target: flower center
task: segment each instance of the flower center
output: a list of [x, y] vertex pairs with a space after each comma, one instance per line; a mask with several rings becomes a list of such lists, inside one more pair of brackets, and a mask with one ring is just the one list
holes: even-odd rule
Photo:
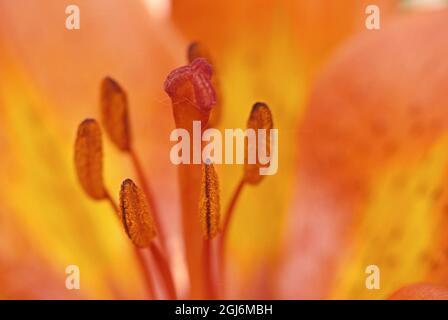
[[[168, 253], [166, 248], [164, 227], [160, 222], [160, 216], [148, 180], [145, 176], [136, 151], [133, 147], [127, 95], [118, 82], [108, 77], [103, 80], [101, 88], [101, 108], [102, 124], [108, 137], [117, 148], [130, 156], [138, 177], [138, 185], [129, 179], [125, 179], [121, 186], [118, 206], [103, 182], [103, 158], [102, 141], [100, 125], [94, 120], [88, 119], [79, 125], [75, 146], [75, 166], [80, 184], [88, 196], [96, 200], [108, 200], [123, 225], [124, 230], [134, 245], [136, 260], [141, 269], [150, 298], [156, 298], [157, 293], [154, 287], [161, 287], [169, 299], [177, 299], [176, 287], [173, 280]], [[220, 217], [220, 200], [218, 176], [212, 163], [208, 161], [200, 165], [187, 163], [178, 165], [181, 197], [183, 239], [190, 282], [190, 293], [188, 298], [207, 298], [211, 299], [224, 296], [225, 286], [217, 287], [216, 275], [220, 274], [220, 279], [225, 279], [225, 265], [226, 241], [234, 210], [244, 185], [257, 185], [262, 179], [263, 175], [260, 170], [266, 167], [267, 162], [259, 157], [257, 161], [245, 162], [243, 173], [224, 215], [223, 222]], [[185, 130], [191, 134], [194, 130], [195, 123], [199, 123], [201, 137], [205, 127], [216, 124], [220, 117], [211, 117], [216, 103], [219, 112], [221, 105], [221, 97], [217, 79], [212, 77], [212, 67], [206, 59], [210, 59], [208, 52], [202, 45], [195, 43], [188, 48], [189, 64], [176, 69], [169, 74], [165, 82], [165, 90], [171, 99], [176, 128]], [[255, 103], [248, 119], [247, 128], [257, 130], [274, 130], [270, 108], [264, 103]], [[269, 133], [265, 138], [266, 145], [265, 156], [273, 153]], [[251, 150], [245, 141], [244, 154], [246, 161]], [[202, 155], [203, 145], [201, 140], [198, 147]], [[160, 277], [154, 277], [154, 272], [158, 273]], [[146, 253], [152, 257], [150, 262]]]

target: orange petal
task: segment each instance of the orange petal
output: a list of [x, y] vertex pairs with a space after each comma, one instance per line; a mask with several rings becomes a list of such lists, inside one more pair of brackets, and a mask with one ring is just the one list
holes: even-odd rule
[[[448, 79], [448, 48], [446, 22], [448, 10], [410, 15], [384, 25], [379, 33], [365, 32], [342, 47], [330, 61], [315, 85], [300, 133], [299, 175], [295, 210], [297, 217], [292, 230], [297, 234], [293, 238], [296, 257], [291, 259], [291, 270], [307, 270], [300, 276], [300, 286], [289, 289], [296, 294], [304, 294], [315, 283], [321, 294], [341, 298], [385, 298], [396, 288], [408, 283], [423, 281], [435, 277], [434, 270], [439, 270], [438, 280], [446, 284], [446, 260], [443, 253], [446, 247], [446, 220], [442, 203], [446, 203], [446, 180], [448, 165], [448, 116], [446, 86]], [[365, 268], [371, 264], [379, 265], [382, 275], [381, 290], [367, 290], [365, 286]], [[333, 272], [329, 273], [316, 267], [323, 263]]]
[[410, 285], [402, 288], [393, 293], [389, 298], [391, 300], [448, 300], [448, 288], [440, 286], [428, 284], [413, 284], [415, 285]]

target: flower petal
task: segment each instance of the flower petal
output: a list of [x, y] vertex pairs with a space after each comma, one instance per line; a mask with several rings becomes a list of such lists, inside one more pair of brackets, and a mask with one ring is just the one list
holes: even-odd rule
[[[300, 137], [300, 163], [296, 207], [297, 219], [290, 230], [300, 233], [294, 238], [297, 255], [287, 270], [303, 270], [300, 285], [289, 290], [291, 295], [305, 294], [314, 283], [321, 295], [342, 298], [384, 298], [397, 288], [407, 283], [432, 279], [444, 284], [447, 280], [445, 259], [443, 253], [446, 247], [446, 222], [444, 204], [447, 199], [445, 189], [448, 164], [448, 121], [446, 86], [448, 79], [448, 45], [445, 25], [448, 14], [447, 10], [438, 12], [410, 15], [384, 25], [379, 33], [366, 32], [343, 46], [328, 64], [316, 83], [305, 115]], [[378, 265], [381, 271], [381, 290], [366, 290], [366, 267], [371, 264]], [[309, 246], [317, 244], [319, 249], [318, 254]], [[323, 263], [328, 267], [323, 270], [316, 268]]]
[[448, 300], [448, 288], [429, 284], [413, 284], [415, 285], [410, 285], [402, 288], [393, 293], [389, 298], [391, 300]]

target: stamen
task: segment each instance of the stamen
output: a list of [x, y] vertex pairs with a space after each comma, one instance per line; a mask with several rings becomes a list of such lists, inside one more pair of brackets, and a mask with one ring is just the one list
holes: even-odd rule
[[245, 184], [245, 180], [241, 179], [234, 192], [231, 199], [225, 215], [223, 224], [222, 225], [222, 233], [221, 238], [224, 239], [226, 238], [230, 223], [233, 211], [234, 211], [235, 207], [243, 188]]
[[121, 150], [126, 152], [130, 155], [141, 186], [146, 196], [148, 204], [152, 212], [155, 224], [159, 233], [159, 239], [163, 248], [166, 248], [164, 233], [161, 226], [158, 212], [151, 190], [136, 152], [131, 144], [131, 131], [128, 112], [128, 104], [127, 95], [123, 88], [116, 81], [109, 77], [105, 77], [101, 85], [101, 107], [102, 121], [108, 135], [112, 142]]
[[215, 170], [212, 164], [204, 164], [202, 167], [202, 172], [201, 193], [199, 207], [202, 230], [204, 239], [209, 240], [213, 239], [218, 234], [220, 217], [220, 206], [219, 191], [218, 178]]
[[144, 174], [143, 168], [139, 159], [135, 151], [132, 148], [129, 152], [137, 175], [142, 187], [142, 189], [145, 195], [150, 209], [153, 214], [154, 223], [158, 231], [158, 237], [163, 248], [166, 250], [165, 234], [161, 226], [160, 219], [159, 211], [157, 209], [152, 192], [146, 178]]
[[120, 207], [122, 220], [125, 230], [129, 237], [138, 248], [145, 248], [149, 247], [150, 252], [154, 256], [154, 260], [162, 276], [163, 281], [170, 299], [176, 299], [176, 295], [174, 283], [168, 262], [155, 244], [153, 240], [156, 235], [155, 226], [144, 194], [135, 184], [131, 179], [126, 179], [122, 184], [120, 192]]
[[134, 246], [133, 251], [138, 263], [140, 269], [141, 269], [144, 279], [145, 283], [145, 287], [147, 291], [150, 298], [155, 299], [156, 297], [154, 286], [149, 269], [149, 263], [146, 261], [142, 251], [138, 248]]
[[116, 214], [119, 219], [121, 220], [120, 210], [117, 204], [109, 192], [106, 189], [106, 197], [111, 207]]
[[103, 182], [103, 157], [101, 131], [97, 122], [93, 119], [86, 119], [79, 125], [75, 145], [75, 165], [78, 178], [83, 189], [92, 199], [98, 200], [105, 199], [107, 196]]
[[[245, 143], [245, 150], [244, 174], [237, 186], [227, 208], [222, 227], [222, 232], [220, 242], [219, 254], [220, 268], [222, 277], [225, 277], [225, 269], [226, 263], [225, 256], [228, 233], [236, 205], [245, 184], [257, 185], [261, 181], [263, 177], [259, 172], [260, 167], [265, 166], [258, 162], [258, 153], [257, 156], [257, 162], [254, 164], [248, 164], [248, 156], [249, 152], [247, 143]], [[251, 128], [256, 130], [261, 129], [266, 129], [266, 139], [265, 143], [266, 153], [268, 156], [271, 152], [270, 147], [270, 131], [273, 127], [273, 121], [271, 112], [266, 103], [256, 102], [252, 108], [247, 124], [247, 128]], [[258, 151], [259, 144], [256, 149]]]
[[219, 243], [219, 253], [218, 251], [219, 267], [220, 273], [223, 280], [221, 283], [221, 291], [225, 293], [225, 288], [224, 283], [225, 285], [226, 269], [226, 254], [225, 256], [226, 251], [227, 239], [230, 227], [230, 223], [232, 220], [234, 209], [235, 211], [236, 204], [242, 192], [242, 190], [245, 184], [245, 180], [241, 179], [236, 188], [231, 199], [226, 211], [223, 222], [222, 227], [221, 235]]
[[[233, 195], [225, 215], [222, 232], [222, 242], [225, 239], [230, 223], [232, 215], [238, 199], [245, 183], [252, 184], [257, 184], [261, 181], [263, 176], [259, 172], [259, 168], [263, 166], [258, 161], [258, 154], [257, 157], [257, 163], [253, 164], [248, 164], [248, 156], [249, 152], [247, 143], [246, 142], [245, 149], [244, 174]], [[268, 106], [264, 103], [258, 102], [254, 104], [247, 122], [247, 128], [251, 128], [256, 130], [261, 129], [266, 129], [266, 153], [270, 155], [270, 134], [269, 130], [273, 128], [272, 114]], [[258, 144], [257, 146], [257, 152], [258, 150]]]
[[[271, 112], [268, 106], [264, 103], [259, 102], [254, 104], [247, 123], [247, 128], [251, 128], [257, 130], [262, 129], [266, 129], [266, 139], [265, 143], [266, 151], [266, 155], [270, 155], [270, 131], [273, 127], [273, 121]], [[245, 149], [244, 176], [244, 181], [250, 184], [258, 184], [262, 180], [263, 176], [259, 173], [261, 168], [268, 165], [263, 165], [259, 163], [257, 154], [257, 163], [253, 164], [248, 164], [248, 146], [246, 142]], [[257, 144], [257, 151], [259, 147]], [[257, 141], [259, 139], [257, 136]]]
[[129, 125], [127, 96], [125, 92], [116, 81], [109, 77], [107, 77], [102, 81], [101, 88], [101, 108], [102, 122], [110, 139], [120, 150], [125, 151], [130, 150], [131, 146], [130, 129]]
[[207, 288], [208, 296], [211, 300], [215, 298], [215, 286], [212, 265], [212, 251], [211, 240], [217, 235], [219, 230], [220, 208], [219, 191], [218, 178], [215, 170], [212, 164], [205, 163], [202, 167], [202, 172], [201, 193], [199, 207], [200, 216], [203, 235], [204, 240], [203, 249], [204, 278]]
[[[102, 161], [103, 155], [102, 146], [101, 131], [97, 122], [92, 119], [86, 119], [79, 125], [75, 145], [75, 164], [78, 177], [81, 184], [86, 193], [92, 198], [98, 200], [107, 199], [115, 213], [120, 217], [119, 208], [110, 194], [107, 190], [103, 183], [103, 166]], [[137, 261], [144, 277], [149, 298], [154, 298], [154, 292], [152, 280], [149, 274], [144, 258], [139, 250], [135, 247], [135, 253]]]
[[152, 242], [149, 248], [154, 258], [154, 260], [157, 265], [166, 287], [167, 292], [169, 299], [173, 300], [177, 299], [176, 291], [173, 278], [169, 266], [168, 262], [166, 258], [157, 246]]
[[205, 286], [206, 284], [207, 299], [216, 299], [216, 286], [215, 281], [214, 283], [215, 277], [213, 276], [212, 259], [212, 244], [210, 240], [204, 238], [202, 262], [203, 261], [204, 276]]
[[[155, 298], [155, 292], [153, 282], [149, 270], [149, 266], [147, 261], [146, 261], [142, 251], [137, 247], [133, 245], [133, 252], [145, 282], [145, 287], [147, 291], [148, 296], [151, 300]], [[118, 206], [113, 198], [110, 194], [110, 192], [106, 191], [108, 200], [110, 204], [120, 221], [122, 220], [121, 217], [120, 210]]]
[[121, 217], [125, 230], [129, 237], [136, 246], [140, 248], [149, 247], [152, 241], [156, 235], [156, 231], [146, 198], [142, 191], [136, 186], [132, 180], [127, 179], [122, 182], [120, 193], [120, 209]]

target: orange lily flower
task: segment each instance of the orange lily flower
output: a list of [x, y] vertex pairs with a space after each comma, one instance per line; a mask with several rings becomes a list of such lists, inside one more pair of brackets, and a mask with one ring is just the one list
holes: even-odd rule
[[[344, 39], [364, 28], [366, 1], [247, 1], [237, 6], [226, 1], [181, 1], [163, 2], [143, 1], [80, 0], [81, 29], [70, 31], [64, 27], [66, 2], [0, 1], [0, 145], [3, 154], [0, 167], [7, 177], [2, 181], [0, 221], [0, 298], [216, 298], [386, 297], [405, 284], [427, 280], [443, 284], [446, 277], [442, 271], [427, 277], [427, 268], [409, 269], [395, 281], [385, 278], [383, 291], [370, 293], [362, 290], [365, 274], [357, 270], [367, 262], [390, 258], [380, 251], [390, 242], [390, 229], [412, 233], [416, 226], [425, 227], [410, 253], [399, 255], [411, 237], [403, 236], [391, 255], [411, 267], [423, 251], [432, 256], [440, 251], [432, 243], [444, 244], [442, 231], [430, 239], [436, 218], [423, 219], [432, 209], [442, 220], [443, 193], [432, 208], [424, 196], [409, 202], [413, 188], [428, 180], [429, 188], [442, 185], [444, 158], [443, 124], [433, 128], [416, 141], [408, 141], [399, 129], [408, 125], [397, 113], [386, 119], [397, 124], [391, 134], [405, 151], [394, 151], [393, 145], [382, 146], [381, 128], [369, 135], [344, 97], [349, 96], [366, 109], [374, 103], [355, 85], [361, 68], [351, 68], [352, 52], [358, 57], [369, 56], [362, 48], [371, 37], [364, 35], [343, 49], [323, 70], [307, 104], [310, 86], [320, 68]], [[255, 185], [240, 183], [246, 166], [178, 167], [170, 163], [170, 131], [176, 127], [189, 129], [191, 119], [220, 128], [244, 128], [251, 112], [250, 125], [257, 126], [255, 101], [266, 101], [273, 119], [267, 127], [280, 129], [279, 172]], [[425, 52], [428, 65], [446, 53], [433, 34], [446, 12], [397, 22], [392, 31], [377, 32], [378, 42], [389, 48], [387, 32], [408, 35], [420, 27], [419, 40], [433, 39]], [[226, 263], [223, 269], [214, 268], [211, 253], [218, 252], [214, 239], [219, 238], [219, 203], [233, 215], [224, 254]], [[379, 106], [385, 114], [409, 92], [409, 87], [399, 87], [397, 99], [389, 99], [380, 76], [400, 79], [394, 71], [387, 72], [379, 59], [371, 79], [384, 97]], [[66, 266], [75, 264], [81, 270], [81, 290], [65, 289]], [[442, 117], [440, 94], [423, 91], [420, 102], [434, 105], [434, 115]], [[427, 75], [427, 88], [439, 88], [444, 72], [420, 73], [416, 67], [413, 79]], [[197, 74], [212, 93], [200, 101], [193, 79]], [[377, 1], [385, 22], [396, 7], [396, 1]], [[328, 118], [327, 100], [334, 96], [341, 111]], [[393, 210], [410, 210], [409, 224], [400, 225], [399, 215], [390, 215]], [[385, 155], [377, 158], [364, 151], [368, 139], [370, 145], [383, 149]], [[409, 188], [394, 189], [395, 176], [409, 178]], [[401, 269], [385, 262], [381, 273], [398, 275]], [[335, 168], [324, 161], [332, 154], [344, 156]], [[427, 113], [416, 114], [418, 136]], [[343, 79], [347, 91], [338, 92], [334, 79]], [[413, 49], [414, 40], [408, 38], [401, 50]], [[359, 151], [354, 157], [345, 154], [347, 145]], [[421, 158], [423, 153], [435, 161], [435, 166]], [[194, 40], [201, 44], [191, 47], [186, 58], [187, 46]], [[160, 8], [171, 9], [170, 16], [160, 14]], [[377, 113], [368, 111], [361, 119], [369, 119]], [[73, 143], [76, 139], [75, 166], [73, 162]], [[207, 99], [206, 113], [199, 112]]]

